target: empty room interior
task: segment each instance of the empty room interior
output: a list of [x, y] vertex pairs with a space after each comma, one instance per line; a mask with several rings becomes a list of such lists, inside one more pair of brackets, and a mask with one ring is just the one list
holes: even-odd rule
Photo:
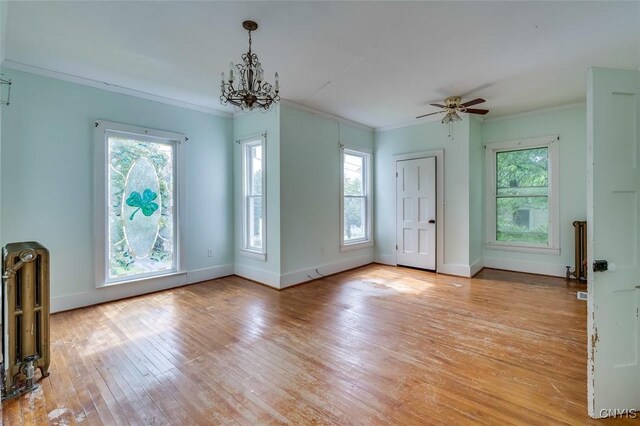
[[0, 1], [0, 241], [2, 256], [0, 367], [1, 418], [4, 425], [251, 425], [638, 424], [640, 401], [640, 2], [338, 1]]

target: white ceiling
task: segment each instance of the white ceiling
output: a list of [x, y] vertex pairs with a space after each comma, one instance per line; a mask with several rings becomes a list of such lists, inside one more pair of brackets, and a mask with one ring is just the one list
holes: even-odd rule
[[237, 62], [247, 47], [247, 34], [240, 25], [244, 19], [255, 19], [261, 27], [253, 34], [254, 50], [259, 56], [270, 79], [275, 71], [279, 71], [283, 98], [377, 128], [411, 121], [415, 116], [435, 110], [427, 104], [453, 94], [463, 95], [465, 99], [483, 97], [492, 117], [583, 101], [585, 97], [585, 74], [588, 66], [640, 69], [640, 2], [173, 2], [139, 2], [117, 1], [95, 2], [45, 2], [9, 1], [6, 60], [104, 82], [205, 107], [229, 111], [218, 104], [220, 73], [228, 68], [229, 61]]

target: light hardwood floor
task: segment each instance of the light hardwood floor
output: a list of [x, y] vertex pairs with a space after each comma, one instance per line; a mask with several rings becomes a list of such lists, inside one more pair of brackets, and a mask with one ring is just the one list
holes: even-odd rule
[[279, 292], [237, 277], [229, 277], [159, 293], [53, 315], [51, 319], [52, 351], [51, 377], [44, 379], [40, 391], [3, 403], [4, 425], [56, 424], [60, 425], [87, 424], [296, 424], [591, 424], [586, 414], [586, 303], [576, 300], [575, 287], [567, 287], [563, 279], [485, 270], [472, 280], [374, 264]]

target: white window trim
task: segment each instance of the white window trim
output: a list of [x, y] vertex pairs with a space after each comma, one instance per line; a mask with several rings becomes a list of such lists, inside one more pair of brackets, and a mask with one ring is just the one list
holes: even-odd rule
[[[556, 255], [560, 255], [559, 190], [559, 135], [553, 135], [489, 144], [485, 146], [486, 218], [485, 248], [493, 250], [502, 250]], [[548, 244], [502, 242], [496, 241], [496, 153], [521, 149], [538, 148], [548, 148], [549, 158], [548, 176], [549, 180], [548, 196], [549, 204], [549, 217], [548, 228], [549, 240]]]
[[[94, 162], [94, 226], [95, 270], [95, 284], [96, 288], [161, 279], [174, 276], [175, 284], [182, 283], [184, 274], [183, 267], [185, 255], [184, 246], [184, 241], [186, 193], [186, 179], [184, 163], [184, 158], [181, 147], [187, 139], [184, 135], [176, 133], [145, 128], [136, 126], [99, 120], [94, 124], [94, 145], [95, 149]], [[152, 274], [138, 275], [129, 279], [115, 280], [108, 280], [107, 243], [108, 221], [107, 212], [108, 208], [107, 199], [108, 189], [107, 174], [107, 132], [129, 134], [149, 140], [159, 140], [175, 144], [175, 164], [174, 173], [176, 210], [174, 217], [174, 227], [176, 243], [176, 265], [174, 270]]]
[[[266, 133], [258, 135], [243, 139], [238, 141], [241, 147], [242, 194], [241, 192], [243, 217], [242, 228], [242, 239], [240, 253], [247, 257], [266, 262], [267, 254], [267, 203], [266, 182], [267, 178], [266, 167], [267, 163], [266, 140]], [[249, 183], [247, 177], [247, 155], [246, 151], [248, 146], [258, 145], [259, 143], [262, 147], [262, 220], [263, 224], [262, 235], [262, 247], [259, 251], [248, 246], [248, 226], [247, 193]]]
[[[360, 147], [347, 147], [343, 146], [341, 149], [340, 160], [340, 251], [343, 252], [361, 249], [374, 246], [372, 233], [373, 213], [372, 175], [373, 155], [371, 151]], [[362, 156], [364, 159], [364, 188], [366, 200], [365, 210], [366, 208], [366, 237], [361, 239], [345, 243], [344, 236], [344, 153], [353, 155]]]

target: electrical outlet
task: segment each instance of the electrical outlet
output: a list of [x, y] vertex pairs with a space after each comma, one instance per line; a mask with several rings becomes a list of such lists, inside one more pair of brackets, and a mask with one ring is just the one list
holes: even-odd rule
[[207, 251], [208, 257], [213, 257], [213, 249], [211, 248], [210, 247]]

